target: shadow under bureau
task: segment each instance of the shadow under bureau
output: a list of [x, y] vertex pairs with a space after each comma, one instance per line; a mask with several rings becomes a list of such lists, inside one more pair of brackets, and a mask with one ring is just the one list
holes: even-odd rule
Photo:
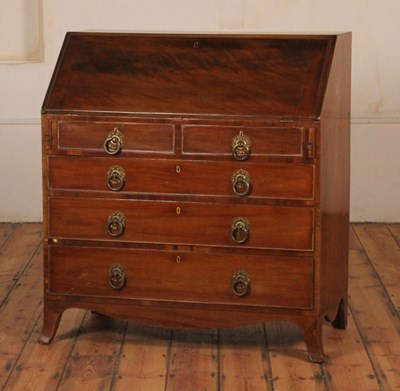
[[324, 318], [338, 328], [345, 328], [347, 307], [350, 80], [351, 35], [209, 35], [85, 33], [67, 33], [42, 109], [44, 222], [44, 324], [40, 343], [51, 343], [64, 310], [75, 307], [146, 324], [167, 327], [230, 327], [266, 321], [292, 321], [302, 329], [311, 361], [324, 361], [321, 332]]

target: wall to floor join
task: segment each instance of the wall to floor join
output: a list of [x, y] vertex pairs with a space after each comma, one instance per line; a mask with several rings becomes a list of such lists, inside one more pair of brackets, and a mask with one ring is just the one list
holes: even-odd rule
[[[0, 156], [0, 221], [41, 221], [40, 122], [40, 108], [66, 31], [94, 31], [221, 32], [274, 33], [281, 32], [328, 32], [353, 31], [352, 83], [351, 221], [375, 221], [400, 222], [400, 175], [400, 72], [400, 52], [392, 45], [400, 31], [397, 17], [400, 13], [400, 2], [393, 0], [376, 1], [372, 0], [319, 0], [280, 0], [169, 0], [113, 0], [70, 0], [66, 2], [57, 0], [1, 0], [0, 15], [11, 5], [17, 7], [8, 15], [15, 34], [0, 35], [0, 134], [2, 149]], [[23, 63], [12, 61], [6, 52], [13, 48], [10, 40], [15, 39], [15, 49], [21, 50], [21, 40], [25, 35], [27, 42], [27, 55]], [[35, 2], [41, 7], [36, 18], [31, 7]], [[25, 33], [28, 28], [37, 35], [37, 40], [32, 40], [31, 33]]]

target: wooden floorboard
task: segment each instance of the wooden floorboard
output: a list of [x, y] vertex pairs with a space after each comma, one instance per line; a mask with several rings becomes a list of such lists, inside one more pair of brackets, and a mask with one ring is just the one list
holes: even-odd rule
[[156, 328], [129, 323], [122, 346], [120, 357], [120, 362], [114, 380], [113, 391], [139, 390], [164, 390], [167, 376], [170, 359], [172, 336], [172, 330], [168, 329]]
[[65, 312], [53, 343], [48, 346], [39, 345], [37, 341], [42, 325], [42, 267], [41, 224], [0, 224], [0, 390], [34, 391], [71, 390], [126, 391], [292, 391], [379, 391], [400, 390], [400, 224], [353, 224], [350, 229], [349, 272], [349, 303], [348, 326], [345, 331], [335, 329], [327, 324], [323, 326], [323, 341], [328, 360], [323, 364], [313, 364], [308, 361], [303, 337], [298, 327], [289, 323], [268, 323], [234, 329], [206, 330], [176, 330], [152, 328], [109, 318], [83, 310], [71, 309]]
[[220, 380], [220, 389], [226, 391], [256, 390], [263, 391], [268, 391], [272, 390], [271, 366], [269, 359], [267, 347], [265, 331], [263, 325], [257, 325], [238, 328], [219, 330], [219, 350], [220, 372], [219, 376]]
[[283, 323], [266, 323], [265, 327], [267, 335], [268, 348], [271, 365], [273, 391], [279, 391], [294, 390], [305, 391], [314, 390], [323, 391], [327, 389], [326, 383], [321, 366], [310, 362], [308, 358], [306, 347], [303, 336], [298, 327], [291, 324]]

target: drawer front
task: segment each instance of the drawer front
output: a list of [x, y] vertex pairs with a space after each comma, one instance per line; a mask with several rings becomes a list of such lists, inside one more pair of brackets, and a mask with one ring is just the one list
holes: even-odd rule
[[174, 151], [174, 126], [169, 124], [122, 123], [102, 122], [85, 122], [81, 121], [71, 122], [64, 122], [60, 121], [58, 124], [58, 132], [57, 136], [58, 142], [58, 148], [67, 149], [101, 151], [105, 154], [104, 145], [106, 141], [116, 128], [119, 132], [122, 143], [121, 152], [147, 153], [151, 152], [153, 153], [172, 154]]
[[302, 207], [261, 206], [255, 205], [206, 203], [161, 201], [113, 200], [64, 198], [49, 198], [49, 233], [51, 237], [78, 239], [124, 241], [142, 243], [198, 245], [213, 246], [233, 246], [249, 248], [262, 248], [296, 250], [313, 250], [313, 230], [314, 214], [312, 208]]
[[214, 155], [231, 155], [234, 140], [242, 131], [244, 139], [249, 143], [250, 152], [250, 156], [303, 156], [303, 128], [267, 127], [210, 126], [192, 125], [187, 125], [182, 127], [182, 153], [187, 154]]
[[121, 191], [137, 193], [183, 194], [245, 197], [277, 198], [286, 199], [313, 199], [314, 179], [314, 166], [302, 164], [285, 164], [273, 163], [263, 164], [228, 162], [216, 162], [143, 159], [62, 157], [49, 157], [49, 188], [56, 189], [107, 191]]
[[[208, 253], [164, 252], [158, 251], [79, 247], [50, 246], [49, 255], [49, 288], [51, 293], [57, 294], [128, 298], [146, 300], [208, 303], [293, 308], [311, 308], [313, 296], [313, 258], [271, 258], [273, 257], [231, 255]], [[245, 275], [249, 278], [245, 286], [238, 286], [237, 276]]]

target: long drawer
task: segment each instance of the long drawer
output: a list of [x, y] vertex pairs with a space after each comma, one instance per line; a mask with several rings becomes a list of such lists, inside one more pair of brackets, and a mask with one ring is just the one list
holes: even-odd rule
[[[89, 296], [147, 300], [189, 302], [296, 308], [311, 308], [313, 297], [313, 258], [274, 257], [230, 255], [210, 253], [176, 252], [122, 249], [57, 246], [49, 246], [49, 291], [54, 294]], [[246, 276], [246, 282], [238, 280], [238, 276]]]
[[305, 164], [261, 163], [215, 162], [176, 160], [138, 159], [83, 157], [69, 157], [51, 156], [49, 160], [48, 186], [52, 189], [86, 190], [115, 192], [122, 191], [138, 193], [181, 194], [250, 197], [292, 199], [312, 199], [314, 195], [314, 166]]
[[302, 207], [264, 206], [244, 204], [228, 204], [164, 201], [119, 200], [80, 198], [49, 198], [49, 237], [78, 239], [123, 241], [141, 243], [201, 245], [210, 246], [237, 246], [241, 247], [298, 250], [313, 250], [314, 213], [312, 208]]

